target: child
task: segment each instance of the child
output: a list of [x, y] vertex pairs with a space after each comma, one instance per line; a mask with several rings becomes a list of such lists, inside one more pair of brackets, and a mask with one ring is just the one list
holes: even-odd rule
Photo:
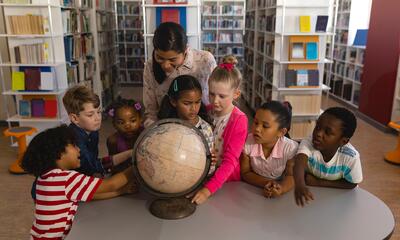
[[246, 115], [233, 105], [233, 101], [240, 97], [241, 74], [235, 66], [237, 59], [230, 55], [230, 59], [225, 58], [223, 63], [216, 67], [211, 74], [209, 81], [209, 95], [211, 107], [210, 114], [213, 118], [213, 122], [215, 127], [214, 132], [214, 145], [217, 159], [216, 170], [213, 176], [206, 182], [205, 186], [196, 193], [192, 199], [192, 202], [199, 204], [203, 203], [227, 181], [240, 181], [240, 169], [239, 158], [245, 142], [247, 133], [247, 125], [248, 123]]
[[283, 103], [276, 101], [271, 101], [262, 105], [256, 112], [252, 127], [251, 132], [248, 136], [241, 158], [241, 175], [243, 180], [253, 185], [258, 186], [263, 188], [265, 197], [271, 198], [280, 196], [292, 189], [294, 185], [293, 174], [293, 161], [291, 160], [297, 151], [298, 143], [286, 137], [290, 128], [291, 120], [291, 105], [287, 102]]
[[74, 130], [77, 140], [77, 145], [80, 149], [80, 154], [81, 166], [77, 171], [86, 175], [91, 175], [95, 174], [100, 176], [110, 172], [113, 167], [131, 158], [132, 150], [128, 150], [114, 155], [98, 159], [98, 141], [99, 135], [98, 131], [101, 125], [102, 116], [101, 115], [100, 101], [98, 96], [85, 86], [78, 85], [67, 90], [63, 98], [63, 103], [71, 121], [70, 128]]
[[30, 233], [32, 239], [64, 239], [68, 234], [71, 229], [72, 224], [79, 202], [91, 201], [93, 199], [104, 199], [114, 197], [126, 193], [131, 193], [128, 182], [133, 176], [131, 167], [123, 172], [115, 175], [106, 180], [85, 175], [72, 170], [80, 167], [80, 150], [76, 145], [74, 132], [65, 125], [59, 127], [48, 129], [34, 137], [30, 143], [24, 155], [22, 163], [23, 169], [37, 177], [35, 205], [35, 218]]
[[133, 148], [136, 141], [143, 129], [141, 124], [142, 122], [142, 105], [138, 102], [133, 101], [135, 100], [130, 100], [119, 98], [106, 112], [113, 120], [113, 126], [117, 131], [112, 135], [107, 138], [107, 142], [108, 154], [111, 155], [117, 154]]
[[[203, 103], [202, 102], [202, 87], [195, 77], [188, 75], [182, 75], [177, 77], [172, 81], [167, 94], [162, 101], [160, 110], [158, 114], [158, 119], [173, 118], [177, 118], [185, 120], [200, 130], [203, 134], [208, 144], [210, 151], [212, 151], [214, 138], [213, 137], [213, 131], [209, 123], [210, 121]], [[213, 166], [210, 168], [209, 175], [216, 169]]]
[[302, 140], [295, 158], [294, 176], [295, 182], [295, 199], [297, 205], [304, 206], [304, 203], [314, 199], [312, 194], [305, 185], [339, 188], [351, 189], [357, 186], [362, 180], [362, 172], [359, 153], [356, 150], [349, 142], [354, 133], [357, 124], [356, 119], [353, 113], [344, 108], [338, 107], [334, 107], [326, 110], [318, 119], [311, 138], [311, 137]]

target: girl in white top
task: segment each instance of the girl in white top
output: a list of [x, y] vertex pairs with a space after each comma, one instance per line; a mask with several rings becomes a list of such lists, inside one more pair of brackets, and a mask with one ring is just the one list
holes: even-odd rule
[[291, 120], [291, 105], [287, 102], [283, 103], [276, 101], [271, 101], [262, 105], [256, 112], [250, 134], [248, 136], [241, 158], [241, 172], [242, 180], [256, 186], [262, 187], [264, 192], [265, 197], [271, 198], [279, 196], [287, 192], [293, 188], [294, 184], [293, 174], [292, 174], [294, 164], [292, 160], [297, 151], [298, 143], [285, 136], [290, 128]]

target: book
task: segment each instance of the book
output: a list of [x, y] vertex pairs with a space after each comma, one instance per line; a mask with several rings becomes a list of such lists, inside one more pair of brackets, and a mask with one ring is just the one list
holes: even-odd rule
[[25, 76], [24, 72], [14, 71], [12, 73], [12, 90], [15, 91], [25, 90]]
[[297, 86], [308, 86], [308, 74], [307, 70], [297, 70]]
[[311, 86], [319, 86], [319, 71], [317, 70], [308, 70], [308, 85]]
[[306, 59], [309, 60], [318, 60], [318, 43], [316, 42], [309, 42], [307, 43], [306, 44]]
[[345, 83], [347, 84], [343, 84], [343, 98], [348, 101], [351, 101], [352, 88], [352, 84], [350, 83]]
[[174, 22], [181, 25], [184, 29], [186, 32], [186, 7], [157, 7], [156, 10], [156, 26], [158, 27], [161, 23], [166, 22]]
[[300, 32], [310, 32], [311, 30], [311, 17], [309, 16], [301, 16], [299, 17], [300, 27]]
[[317, 18], [315, 30], [315, 32], [326, 32], [327, 25], [328, 21], [328, 16], [326, 15], [318, 15]]
[[31, 91], [36, 91], [40, 89], [40, 84], [41, 80], [40, 75], [40, 70], [37, 68], [27, 68], [24, 70], [25, 74], [25, 89]]
[[57, 101], [54, 99], [49, 99], [44, 101], [44, 116], [47, 117], [53, 117], [53, 118], [57, 116]]
[[367, 38], [368, 29], [357, 29], [356, 35], [354, 40], [353, 45], [358, 46], [366, 46]]
[[55, 74], [52, 72], [40, 72], [40, 81], [41, 79], [40, 86], [40, 90], [46, 90], [50, 91], [55, 90], [55, 80], [54, 82]]
[[291, 58], [296, 59], [303, 59], [305, 58], [304, 53], [304, 43], [302, 42], [293, 42], [291, 46]]
[[286, 75], [285, 80], [286, 78], [285, 87], [296, 86], [297, 84], [297, 71], [293, 70], [288, 70], [290, 69], [286, 70]]
[[31, 108], [29, 100], [19, 100], [19, 115], [25, 117], [30, 117], [31, 113]]
[[44, 100], [42, 99], [32, 99], [31, 102], [31, 116], [34, 117], [43, 117], [44, 115]]

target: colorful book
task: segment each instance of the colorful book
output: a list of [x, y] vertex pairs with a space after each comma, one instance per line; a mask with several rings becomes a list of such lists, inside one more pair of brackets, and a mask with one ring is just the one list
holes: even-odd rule
[[297, 86], [308, 86], [308, 74], [307, 70], [298, 70], [297, 73]]
[[156, 10], [156, 25], [158, 28], [158, 25], [164, 22], [174, 22], [180, 24], [184, 29], [186, 32], [186, 17], [187, 19], [186, 12], [186, 7], [157, 7]]
[[300, 21], [299, 20], [300, 24], [300, 32], [310, 32], [311, 30], [311, 17], [309, 16], [301, 16], [299, 17]]
[[368, 29], [357, 29], [356, 35], [354, 40], [353, 45], [358, 46], [366, 46], [367, 38]]
[[55, 89], [54, 78], [54, 73], [52, 72], [41, 72], [40, 75], [41, 82], [40, 85], [40, 90], [44, 90], [51, 91]]
[[44, 100], [44, 116], [47, 117], [51, 117], [53, 118], [57, 116], [57, 101], [54, 99]]
[[15, 91], [25, 90], [25, 76], [24, 72], [20, 72], [14, 71], [12, 73], [12, 90]]
[[27, 68], [24, 70], [25, 74], [25, 89], [29, 91], [36, 91], [40, 89], [40, 84], [41, 80], [40, 75], [40, 70], [37, 68]]
[[304, 43], [302, 42], [294, 42], [293, 44], [292, 42], [291, 54], [291, 58], [296, 59], [303, 59], [305, 58], [304, 53]]
[[31, 116], [34, 117], [43, 117], [45, 113], [44, 106], [44, 100], [42, 99], [32, 99], [31, 102]]
[[30, 102], [27, 100], [19, 100], [19, 115], [25, 117], [30, 117], [31, 113], [31, 109]]
[[318, 43], [316, 42], [309, 42], [307, 43], [306, 44], [306, 59], [309, 60], [318, 60]]
[[328, 16], [326, 15], [318, 15], [317, 18], [315, 30], [315, 32], [326, 32], [327, 25], [328, 21]]
[[308, 70], [308, 85], [311, 86], [319, 86], [319, 71], [317, 70]]

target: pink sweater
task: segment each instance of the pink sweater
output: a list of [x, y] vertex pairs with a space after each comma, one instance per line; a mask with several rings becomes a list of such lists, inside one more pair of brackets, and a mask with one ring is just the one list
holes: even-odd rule
[[248, 121], [246, 115], [242, 112], [236, 107], [234, 107], [225, 129], [222, 135], [223, 139], [223, 154], [221, 163], [210, 180], [204, 185], [212, 194], [216, 192], [227, 181], [240, 181], [240, 163], [239, 159], [246, 140], [247, 135], [247, 131]]

